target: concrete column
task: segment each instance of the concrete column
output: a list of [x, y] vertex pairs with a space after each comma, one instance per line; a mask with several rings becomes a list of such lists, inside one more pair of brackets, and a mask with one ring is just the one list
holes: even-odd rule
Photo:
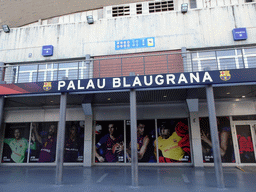
[[212, 145], [214, 160], [215, 173], [217, 182], [217, 187], [220, 188], [225, 188], [224, 179], [223, 173], [222, 166], [220, 151], [220, 147], [218, 133], [217, 123], [215, 106], [213, 89], [212, 85], [207, 85], [206, 88], [207, 103], [208, 107], [209, 117], [210, 128]]
[[138, 187], [138, 159], [137, 140], [137, 119], [136, 100], [136, 91], [133, 89], [131, 89], [130, 92], [130, 112], [131, 130], [131, 159], [132, 185], [134, 187]]
[[58, 128], [57, 147], [57, 153], [56, 158], [57, 158], [56, 177], [56, 183], [57, 185], [61, 185], [62, 184], [63, 176], [63, 166], [64, 150], [65, 134], [66, 116], [67, 95], [67, 93], [61, 93], [60, 104], [60, 114]]
[[3, 118], [4, 114], [3, 116], [4, 112], [3, 113], [4, 105], [4, 97], [2, 96], [0, 96], [0, 159], [2, 159], [2, 152], [3, 146], [2, 146], [4, 138], [4, 123]]
[[93, 158], [95, 156], [91, 155], [94, 154], [93, 151], [93, 145], [92, 147], [93, 139], [92, 141], [93, 135], [93, 130], [92, 115], [86, 115], [85, 117], [84, 136], [84, 161], [83, 166], [86, 167], [90, 167], [92, 166]]
[[202, 148], [201, 141], [200, 126], [199, 121], [198, 112], [190, 112], [191, 131], [191, 142], [192, 146], [191, 147], [193, 158], [194, 167], [203, 167], [203, 161]]

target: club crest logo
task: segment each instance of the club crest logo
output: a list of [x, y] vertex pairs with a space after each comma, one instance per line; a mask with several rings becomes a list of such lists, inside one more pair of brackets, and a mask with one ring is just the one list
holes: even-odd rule
[[227, 81], [231, 79], [230, 71], [220, 71], [220, 79], [224, 81]]
[[52, 86], [51, 82], [44, 82], [43, 88], [46, 92], [47, 91], [51, 90]]

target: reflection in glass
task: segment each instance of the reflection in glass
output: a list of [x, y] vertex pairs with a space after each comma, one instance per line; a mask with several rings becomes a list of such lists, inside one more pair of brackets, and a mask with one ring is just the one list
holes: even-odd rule
[[237, 136], [239, 148], [239, 152], [241, 163], [255, 163], [255, 157], [252, 138], [250, 127], [250, 125], [236, 125]]

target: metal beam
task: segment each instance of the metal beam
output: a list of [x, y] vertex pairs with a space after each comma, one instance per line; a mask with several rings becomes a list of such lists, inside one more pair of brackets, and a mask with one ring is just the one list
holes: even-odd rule
[[212, 145], [214, 160], [215, 173], [217, 182], [217, 187], [220, 188], [225, 188], [223, 172], [222, 168], [222, 164], [220, 152], [220, 147], [218, 133], [217, 123], [215, 106], [213, 89], [212, 85], [207, 85], [206, 88], [207, 103], [208, 105], [209, 118], [211, 137]]
[[136, 101], [136, 91], [133, 89], [131, 89], [130, 92], [130, 112], [131, 130], [131, 161], [132, 183], [132, 187], [138, 187], [138, 161], [137, 138], [137, 120]]
[[61, 93], [60, 104], [60, 114], [58, 128], [57, 147], [57, 157], [56, 176], [56, 183], [57, 185], [61, 185], [62, 184], [63, 174], [63, 163], [64, 151], [65, 133], [66, 115], [67, 96], [67, 93]]

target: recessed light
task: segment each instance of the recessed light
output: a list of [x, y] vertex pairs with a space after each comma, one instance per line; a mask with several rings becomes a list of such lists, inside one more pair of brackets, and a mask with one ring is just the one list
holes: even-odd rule
[[242, 97], [243, 98], [245, 98], [244, 94]]
[[230, 94], [230, 92], [225, 93], [228, 94]]
[[52, 103], [54, 101], [49, 101]]

